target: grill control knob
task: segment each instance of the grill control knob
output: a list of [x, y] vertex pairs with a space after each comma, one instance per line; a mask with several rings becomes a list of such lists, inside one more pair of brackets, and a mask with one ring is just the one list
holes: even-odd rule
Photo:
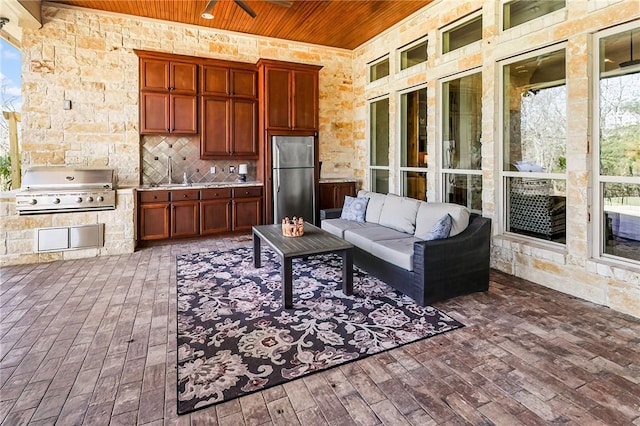
[[84, 200], [80, 197], [77, 197], [76, 200], [77, 203], [80, 203]]
[[102, 196], [98, 196], [97, 199], [98, 202], [100, 202], [104, 201], [104, 197]]
[[60, 203], [60, 199], [58, 198], [56, 198], [53, 200], [53, 204], [58, 204]]
[[94, 201], [93, 197], [89, 196], [86, 200], [88, 202], [92, 202]]
[[29, 202], [29, 204], [33, 205], [37, 204], [37, 200], [35, 199], [31, 199]]

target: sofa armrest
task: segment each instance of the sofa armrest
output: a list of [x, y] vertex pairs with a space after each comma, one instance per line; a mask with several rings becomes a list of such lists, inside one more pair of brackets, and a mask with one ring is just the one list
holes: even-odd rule
[[321, 209], [320, 212], [320, 220], [328, 219], [341, 218], [342, 208], [332, 208], [330, 209]]
[[[430, 241], [420, 241], [414, 243], [414, 269], [424, 282], [425, 288], [438, 292], [445, 286], [454, 291], [451, 287], [460, 286], [469, 286], [469, 281], [477, 286], [476, 291], [488, 289], [490, 263], [491, 235], [491, 219], [473, 214], [468, 227], [461, 233], [453, 237]], [[428, 284], [436, 284], [434, 289], [429, 288], [434, 286]], [[459, 294], [464, 294], [461, 287]], [[431, 297], [439, 298], [437, 294]]]

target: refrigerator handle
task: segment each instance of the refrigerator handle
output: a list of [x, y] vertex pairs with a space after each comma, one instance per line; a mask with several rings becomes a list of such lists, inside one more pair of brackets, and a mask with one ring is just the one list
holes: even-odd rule
[[275, 176], [276, 180], [276, 193], [279, 193], [280, 191], [280, 169], [278, 168], [277, 167]]

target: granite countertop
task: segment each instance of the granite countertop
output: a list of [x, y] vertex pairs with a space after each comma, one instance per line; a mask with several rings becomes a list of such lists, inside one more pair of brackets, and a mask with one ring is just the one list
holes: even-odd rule
[[320, 180], [319, 178], [319, 183], [340, 183], [354, 182], [358, 181], [354, 178], [321, 178]]
[[194, 189], [218, 188], [237, 187], [244, 187], [263, 186], [263, 183], [258, 181], [249, 181], [245, 182], [207, 182], [193, 183], [188, 185], [178, 184], [173, 184], [169, 185], [165, 184], [161, 184], [157, 186], [147, 185], [142, 185], [135, 188], [139, 191], [169, 190]]

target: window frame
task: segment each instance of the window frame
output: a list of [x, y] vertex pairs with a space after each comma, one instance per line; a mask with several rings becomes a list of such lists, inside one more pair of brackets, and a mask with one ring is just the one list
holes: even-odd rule
[[[425, 198], [427, 198], [428, 182], [428, 163], [423, 167], [414, 167], [402, 166], [403, 139], [402, 136], [402, 96], [414, 92], [421, 90], [427, 90], [427, 100], [428, 98], [428, 82], [426, 82], [399, 90], [396, 94], [396, 101], [397, 109], [396, 113], [397, 121], [396, 131], [397, 139], [395, 150], [396, 154], [394, 163], [397, 174], [396, 178], [398, 183], [397, 185], [398, 193], [405, 197], [405, 186], [403, 176], [403, 172], [414, 172], [425, 173]], [[427, 151], [428, 153], [429, 143], [429, 133], [427, 129]], [[427, 113], [425, 126], [428, 126], [429, 115], [427, 109]]]
[[[565, 52], [565, 74], [566, 76], [568, 42], [564, 41], [531, 50], [522, 53], [497, 60], [496, 69], [498, 76], [498, 88], [495, 92], [498, 97], [497, 107], [498, 129], [498, 136], [496, 140], [495, 148], [498, 152], [496, 157], [498, 160], [495, 165], [498, 178], [496, 191], [498, 199], [501, 200], [496, 209], [499, 219], [497, 228], [499, 233], [510, 238], [537, 243], [543, 246], [556, 247], [566, 250], [567, 244], [563, 243], [546, 240], [539, 238], [509, 231], [508, 205], [507, 181], [511, 178], [518, 177], [553, 180], [563, 180], [566, 186], [568, 179], [567, 169], [562, 173], [504, 171], [504, 102], [505, 98], [504, 87], [504, 66], [523, 60], [562, 50]], [[567, 95], [566, 111], [568, 115], [569, 108]], [[565, 76], [565, 85], [568, 86], [569, 79]]]
[[[444, 56], [460, 50], [461, 49], [474, 44], [482, 42], [483, 38], [484, 23], [483, 16], [483, 8], [475, 11], [448, 24], [440, 29], [439, 33], [440, 37], [440, 41], [438, 44], [438, 51]], [[457, 48], [445, 51], [445, 39], [447, 33], [469, 24], [479, 18], [481, 22], [481, 31], [480, 38]]]
[[[506, 12], [507, 5], [510, 9], [511, 4], [515, 3], [521, 0], [503, 0], [500, 6], [500, 11], [499, 15], [501, 19], [500, 20], [500, 27], [503, 32], [513, 29], [525, 24], [547, 16], [567, 9], [567, 0], [563, 0], [566, 2], [563, 7], [541, 15], [525, 21], [519, 24], [512, 26], [506, 27], [505, 22], [507, 18]], [[511, 20], [510, 16], [508, 20]]]
[[[429, 60], [429, 56], [428, 49], [429, 40], [428, 35], [425, 35], [405, 45], [404, 45], [397, 49], [397, 54], [398, 72], [405, 72], [405, 71], [425, 63]], [[402, 54], [425, 43], [425, 48], [427, 52], [427, 56], [424, 61], [418, 63], [407, 67], [402, 69]]]
[[[375, 166], [371, 164], [371, 155], [373, 146], [372, 142], [373, 142], [371, 131], [371, 106], [375, 103], [386, 99], [389, 103], [389, 112], [388, 117], [390, 126], [391, 98], [390, 94], [385, 94], [371, 99], [367, 99], [367, 138], [368, 142], [367, 159], [367, 171], [368, 175], [367, 179], [370, 189], [374, 188], [373, 181], [373, 170], [387, 170], [389, 177], [389, 192], [392, 188], [391, 183], [392, 174], [391, 176], [391, 161], [389, 161], [387, 166]], [[389, 125], [388, 138], [389, 136], [389, 143], [387, 155], [390, 156], [391, 144], [391, 129]]]
[[[444, 124], [444, 85], [449, 82], [476, 74], [480, 75], [482, 82], [482, 67], [477, 67], [458, 73], [444, 77], [438, 80], [438, 100], [437, 104], [440, 107], [437, 115], [438, 119], [438, 140], [436, 152], [436, 164], [440, 166], [436, 168], [439, 179], [439, 187], [440, 193], [439, 200], [442, 202], [448, 202], [445, 198], [446, 190], [446, 183], [445, 179], [446, 175], [458, 174], [469, 176], [480, 176], [482, 179], [482, 154], [481, 157], [481, 164], [480, 169], [460, 169], [445, 167], [443, 162], [445, 125]], [[474, 213], [482, 214], [482, 211], [472, 210], [468, 205], [467, 207]], [[481, 106], [481, 118], [484, 113]], [[481, 131], [481, 147], [482, 145], [482, 129]], [[482, 127], [482, 117], [481, 119], [481, 129]]]
[[[367, 64], [368, 70], [367, 80], [369, 84], [377, 82], [385, 78], [388, 78], [391, 74], [391, 64], [389, 52], [381, 57], [378, 58], [372, 61]], [[384, 76], [372, 80], [372, 68], [386, 61], [388, 62], [388, 75]]]
[[605, 252], [604, 242], [605, 230], [603, 224], [604, 208], [603, 187], [607, 183], [637, 184], [639, 178], [635, 176], [609, 176], [600, 174], [600, 81], [600, 40], [610, 36], [632, 30], [640, 32], [640, 21], [635, 21], [602, 30], [593, 34], [592, 76], [592, 90], [593, 96], [592, 109], [592, 141], [590, 150], [591, 156], [591, 168], [592, 172], [591, 185], [592, 207], [590, 213], [591, 218], [590, 231], [592, 246], [590, 251], [593, 258], [625, 266], [640, 266], [640, 261], [611, 254]]

